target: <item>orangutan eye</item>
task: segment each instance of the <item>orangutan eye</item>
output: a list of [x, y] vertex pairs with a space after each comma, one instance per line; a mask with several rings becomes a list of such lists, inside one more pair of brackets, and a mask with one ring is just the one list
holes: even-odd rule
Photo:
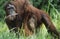
[[9, 4], [7, 8], [10, 9], [15, 9], [15, 6], [11, 4]]

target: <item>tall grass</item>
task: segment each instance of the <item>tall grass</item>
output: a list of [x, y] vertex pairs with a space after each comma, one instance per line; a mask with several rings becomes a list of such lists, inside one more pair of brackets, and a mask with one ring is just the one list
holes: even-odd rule
[[[27, 37], [23, 35], [19, 35], [19, 39], [52, 39], [54, 37], [50, 35], [47, 31], [44, 25], [44, 23], [40, 29], [40, 32], [36, 33], [38, 34], [34, 34], [32, 35]], [[5, 22], [0, 21], [0, 39], [18, 39], [15, 33], [14, 32], [10, 33], [8, 28]], [[57, 29], [58, 30], [60, 31], [60, 21], [59, 23], [60, 20], [58, 19], [54, 19], [52, 20], [54, 24], [55, 25], [57, 26], [55, 26]]]

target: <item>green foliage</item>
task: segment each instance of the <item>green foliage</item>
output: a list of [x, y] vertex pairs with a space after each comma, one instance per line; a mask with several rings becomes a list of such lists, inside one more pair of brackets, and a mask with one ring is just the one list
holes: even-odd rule
[[[20, 32], [19, 39], [52, 39], [54, 37], [50, 35], [47, 31], [44, 25], [42, 25], [41, 29], [40, 27], [40, 32], [36, 33], [38, 34], [33, 34], [33, 35], [26, 37], [24, 34], [23, 36]], [[10, 33], [7, 26], [4, 22], [1, 21], [0, 24], [0, 39], [18, 39], [18, 38], [14, 32], [12, 32]], [[55, 22], [54, 24], [56, 25]], [[59, 27], [59, 24], [58, 25]]]

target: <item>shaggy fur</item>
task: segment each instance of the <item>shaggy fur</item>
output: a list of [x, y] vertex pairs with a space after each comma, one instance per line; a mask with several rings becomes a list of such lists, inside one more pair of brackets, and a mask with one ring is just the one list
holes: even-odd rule
[[[40, 27], [41, 24], [44, 23], [46, 28], [47, 28], [48, 32], [51, 32], [55, 34], [59, 37], [59, 32], [57, 32], [57, 31], [51, 20], [49, 15], [45, 12], [36, 8], [29, 3], [29, 0], [13, 0], [9, 2], [8, 2], [5, 7], [6, 15], [7, 19], [6, 17], [6, 22], [10, 30], [11, 29], [15, 27], [17, 27], [21, 28], [22, 26], [22, 22], [23, 24], [23, 29], [25, 30], [25, 34], [28, 35], [30, 35], [34, 33], [34, 29], [35, 30]], [[18, 15], [16, 16], [17, 15], [12, 15], [17, 17], [14, 17], [16, 18], [12, 17], [15, 18], [12, 20], [8, 20], [8, 17], [7, 16], [11, 14], [8, 14], [9, 12], [7, 8], [9, 3], [10, 4], [11, 4], [15, 6], [15, 9], [14, 9], [17, 14], [18, 12]], [[15, 29], [16, 31], [18, 30], [16, 29]]]

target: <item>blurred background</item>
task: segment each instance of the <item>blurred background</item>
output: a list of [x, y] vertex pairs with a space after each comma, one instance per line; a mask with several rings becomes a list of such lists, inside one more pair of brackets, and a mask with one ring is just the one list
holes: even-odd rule
[[[33, 6], [37, 8], [45, 11], [50, 15], [51, 19], [55, 26], [58, 31], [60, 32], [60, 0], [30, 0], [30, 2]], [[5, 22], [5, 14], [6, 14], [3, 7], [4, 7], [5, 2], [10, 0], [0, 0], [0, 39], [17, 39], [14, 32], [13, 34], [9, 33], [9, 30]], [[44, 26], [43, 24], [42, 27], [40, 29], [39, 35], [33, 35], [29, 37], [28, 38], [24, 36], [20, 36], [20, 38], [19, 39], [50, 39], [54, 37], [49, 34], [48, 33], [45, 27]], [[30, 38], [30, 37], [31, 37], [32, 38]], [[56, 37], [56, 39], [57, 39], [57, 38]]]

